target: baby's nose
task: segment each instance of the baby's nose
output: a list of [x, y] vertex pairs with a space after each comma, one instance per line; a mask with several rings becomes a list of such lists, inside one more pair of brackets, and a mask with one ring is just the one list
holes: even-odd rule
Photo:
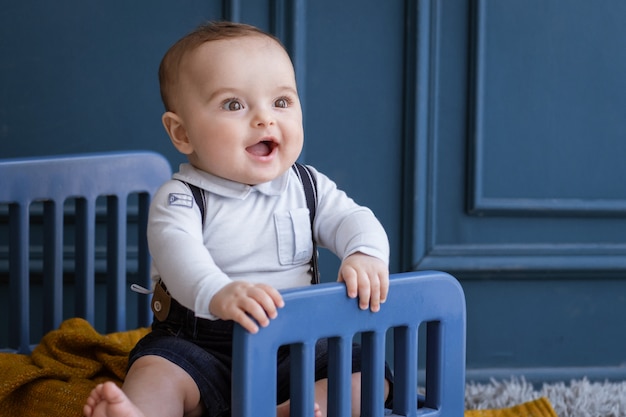
[[258, 109], [255, 113], [253, 119], [253, 125], [257, 127], [269, 126], [274, 124], [275, 122], [272, 112], [267, 109]]

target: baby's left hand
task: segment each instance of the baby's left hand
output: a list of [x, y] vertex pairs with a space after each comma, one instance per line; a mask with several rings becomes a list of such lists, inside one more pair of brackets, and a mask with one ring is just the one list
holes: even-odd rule
[[351, 298], [359, 297], [359, 307], [364, 310], [369, 307], [373, 313], [380, 310], [380, 304], [385, 302], [387, 297], [389, 285], [389, 273], [386, 263], [377, 258], [358, 252], [347, 257], [342, 263], [339, 270], [338, 278], [338, 282], [345, 282], [348, 296]]

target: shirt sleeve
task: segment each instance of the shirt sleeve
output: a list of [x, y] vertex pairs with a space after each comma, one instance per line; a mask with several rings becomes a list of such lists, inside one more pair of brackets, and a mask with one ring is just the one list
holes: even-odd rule
[[382, 225], [371, 210], [356, 203], [342, 191], [338, 189], [335, 183], [326, 176], [312, 168], [317, 180], [318, 203], [314, 225], [314, 233], [319, 244], [335, 253], [342, 260], [353, 253], [360, 252], [380, 259], [389, 265], [389, 244], [387, 235]]
[[209, 312], [209, 302], [217, 292], [232, 281], [215, 263], [204, 243], [201, 215], [188, 186], [181, 181], [173, 180], [164, 184], [156, 193], [150, 206], [147, 237], [153, 265], [153, 279], [162, 279], [171, 295], [185, 307], [194, 311], [196, 316], [214, 320], [218, 318]]

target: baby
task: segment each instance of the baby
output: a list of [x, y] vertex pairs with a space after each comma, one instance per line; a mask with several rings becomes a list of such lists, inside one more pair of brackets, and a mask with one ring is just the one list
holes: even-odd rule
[[[224, 22], [203, 25], [174, 44], [164, 56], [159, 71], [161, 94], [166, 110], [161, 120], [175, 148], [189, 159], [156, 194], [151, 205], [148, 226], [148, 241], [153, 261], [152, 278], [157, 292], [171, 301], [169, 308], [156, 313], [151, 332], [139, 342], [130, 355], [128, 373], [121, 390], [112, 381], [95, 387], [86, 402], [84, 413], [86, 417], [230, 416], [232, 333], [234, 321], [253, 333], [270, 324], [284, 304], [279, 289], [310, 285], [313, 240], [335, 253], [342, 260], [337, 280], [345, 283], [347, 296], [358, 300], [359, 308], [377, 312], [387, 297], [389, 245], [383, 228], [369, 209], [359, 206], [323, 174], [308, 166], [316, 181], [316, 214], [312, 226], [303, 185], [292, 168], [303, 147], [302, 115], [293, 66], [286, 51], [277, 39], [253, 26]], [[325, 339], [316, 344], [315, 417], [326, 416], [328, 352]], [[278, 372], [277, 416], [289, 416], [289, 348], [280, 348], [277, 356]], [[352, 403], [353, 415], [360, 416], [360, 347], [353, 346]], [[391, 372], [386, 370], [385, 399], [390, 392]], [[202, 205], [195, 200], [190, 186], [201, 190]]]

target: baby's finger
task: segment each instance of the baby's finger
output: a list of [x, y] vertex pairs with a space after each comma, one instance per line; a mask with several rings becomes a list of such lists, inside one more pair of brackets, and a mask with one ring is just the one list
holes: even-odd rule
[[[264, 313], [268, 319], [275, 319], [278, 315], [277, 307], [274, 303], [269, 297], [265, 297], [265, 299], [259, 302], [264, 312]], [[268, 320], [267, 325], [270, 324]]]
[[[257, 322], [259, 326], [264, 327], [268, 326], [270, 322], [271, 314], [275, 315], [276, 311], [272, 303], [267, 302], [268, 297], [261, 289], [257, 289], [248, 292], [248, 298], [241, 305], [241, 309], [249, 316]], [[269, 312], [265, 309], [269, 309]]]
[[346, 267], [348, 268], [342, 268], [339, 273], [338, 282], [345, 282], [347, 294], [349, 298], [356, 298], [359, 293], [359, 288], [358, 277], [356, 271], [352, 268]]
[[371, 283], [367, 275], [358, 275], [359, 307], [363, 310], [367, 309], [370, 305], [371, 293]]
[[380, 310], [381, 294], [381, 288], [379, 278], [376, 274], [369, 280], [370, 286], [370, 308], [372, 312], [376, 312]]
[[250, 333], [254, 334], [258, 332], [259, 328], [256, 322], [243, 310], [239, 310], [232, 319], [239, 324]]
[[384, 274], [379, 275], [380, 283], [380, 302], [383, 303], [387, 300], [389, 289], [389, 277], [388, 273], [384, 273]]
[[272, 304], [276, 307], [280, 308], [284, 307], [284, 301], [280, 292], [276, 289], [266, 284], [259, 284], [258, 286], [264, 290], [266, 294], [270, 297]]

